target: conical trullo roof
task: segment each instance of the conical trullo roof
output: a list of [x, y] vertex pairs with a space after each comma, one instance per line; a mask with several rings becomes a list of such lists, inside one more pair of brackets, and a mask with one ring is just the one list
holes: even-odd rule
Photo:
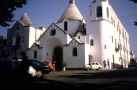
[[7, 38], [3, 33], [1, 37], [0, 35], [1, 39], [7, 39]]
[[69, 20], [73, 20], [71, 21], [76, 20], [81, 20], [82, 22], [83, 18], [83, 17], [78, 9], [75, 4], [74, 0], [70, 0], [69, 3], [70, 1], [69, 5], [64, 12], [60, 18], [57, 23], [58, 23], [62, 22], [64, 18], [67, 18]]
[[24, 13], [20, 19], [19, 22], [24, 26], [33, 26], [32, 23], [26, 13]]

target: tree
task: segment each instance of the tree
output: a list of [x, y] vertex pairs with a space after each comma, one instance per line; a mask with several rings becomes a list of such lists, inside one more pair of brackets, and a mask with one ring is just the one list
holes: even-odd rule
[[27, 4], [27, 0], [0, 0], [0, 25], [4, 27], [9, 26], [11, 26], [7, 23], [9, 22], [13, 22], [14, 20], [11, 19], [14, 17], [13, 11], [17, 9], [15, 8], [22, 8], [23, 5]]
[[[137, 0], [130, 0], [128, 1], [133, 1], [131, 2], [137, 3]], [[134, 24], [135, 25], [137, 26], [137, 21], [135, 21]]]
[[128, 0], [131, 1], [135, 3], [137, 3], [137, 0]]
[[4, 52], [5, 52], [6, 47], [7, 39], [5, 35], [1, 35], [3, 36], [0, 36], [0, 57], [2, 57]]

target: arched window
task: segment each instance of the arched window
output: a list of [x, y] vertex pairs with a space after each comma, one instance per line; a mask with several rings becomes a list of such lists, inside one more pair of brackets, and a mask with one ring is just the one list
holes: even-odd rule
[[113, 25], [113, 18], [111, 16], [111, 22]]
[[107, 6], [107, 16], [109, 19], [109, 10]]
[[22, 36], [22, 42], [24, 42], [24, 36]]
[[20, 47], [20, 36], [17, 36], [16, 41], [16, 47]]
[[35, 49], [34, 54], [34, 58], [37, 58], [37, 51]]
[[80, 36], [78, 36], [78, 39], [80, 39]]
[[117, 46], [116, 39], [115, 40], [115, 48]]
[[97, 12], [97, 17], [102, 17], [102, 7], [100, 6], [98, 6], [96, 12], [97, 10], [96, 14]]
[[64, 29], [66, 32], [68, 28], [68, 24], [66, 20], [64, 23]]
[[73, 56], [77, 56], [77, 48], [73, 48]]
[[114, 28], [115, 26], [115, 20], [113, 22], [114, 24]]
[[16, 25], [16, 30], [20, 29], [19, 28], [19, 24]]
[[92, 38], [90, 41], [90, 46], [93, 46], [94, 44], [94, 42]]

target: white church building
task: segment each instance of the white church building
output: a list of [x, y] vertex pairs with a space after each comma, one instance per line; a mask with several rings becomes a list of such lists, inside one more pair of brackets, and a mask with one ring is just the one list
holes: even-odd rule
[[34, 27], [26, 13], [24, 13], [22, 17], [14, 24], [12, 28], [8, 29], [7, 34], [7, 44], [8, 50], [10, 53], [12, 57], [16, 57], [20, 58], [20, 52], [22, 51], [26, 51], [29, 59], [44, 60], [49, 60], [52, 62], [56, 61], [56, 68], [61, 68], [61, 63], [64, 62], [67, 64], [67, 68], [84, 68], [82, 67], [90, 62], [94, 61], [99, 62], [103, 67], [103, 61], [109, 59], [110, 63], [110, 68], [127, 68], [128, 63], [130, 58], [130, 50], [129, 37], [128, 33], [117, 16], [115, 12], [109, 2], [109, 0], [94, 0], [90, 6], [89, 9], [89, 15], [84, 19], [80, 12], [75, 4], [75, 0], [69, 0], [69, 4], [65, 11], [64, 11], [62, 15], [56, 23], [51, 23], [51, 24], [48, 28], [44, 28], [42, 27], [36, 28]]

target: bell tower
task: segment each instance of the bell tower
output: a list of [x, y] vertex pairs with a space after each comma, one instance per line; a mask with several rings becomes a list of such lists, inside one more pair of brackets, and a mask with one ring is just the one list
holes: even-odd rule
[[75, 0], [69, 0], [69, 4], [75, 4]]

